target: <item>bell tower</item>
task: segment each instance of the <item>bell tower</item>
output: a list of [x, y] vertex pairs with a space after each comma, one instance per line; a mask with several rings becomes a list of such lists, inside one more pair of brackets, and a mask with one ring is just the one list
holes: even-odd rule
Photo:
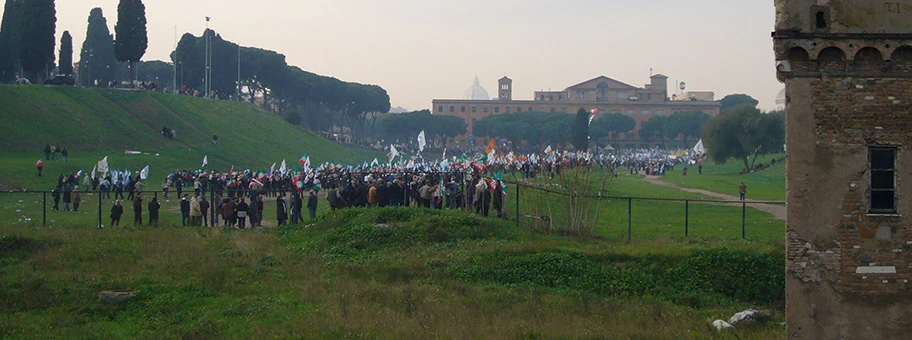
[[498, 80], [498, 100], [508, 101], [512, 100], [512, 80], [506, 76]]

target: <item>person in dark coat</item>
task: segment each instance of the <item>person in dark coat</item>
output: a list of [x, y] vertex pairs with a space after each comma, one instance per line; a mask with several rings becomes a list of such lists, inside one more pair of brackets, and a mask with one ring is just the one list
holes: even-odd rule
[[43, 150], [45, 154], [45, 160], [48, 161], [50, 160], [51, 150], [52, 152], [50, 145], [48, 144], [47, 143]]
[[494, 189], [492, 193], [492, 203], [493, 207], [496, 212], [498, 217], [503, 218], [503, 204], [504, 202], [502, 185], [500, 181], [497, 181]]
[[133, 201], [134, 215], [135, 215], [134, 222], [135, 225], [141, 225], [142, 221], [142, 195], [140, 194], [136, 194]]
[[199, 203], [201, 212], [202, 212], [202, 218], [203, 226], [209, 227], [209, 215], [210, 203], [206, 200], [205, 195], [201, 195]]
[[316, 191], [312, 190], [310, 190], [310, 194], [308, 199], [308, 203], [307, 205], [311, 220], [314, 220], [316, 217], [316, 213], [318, 202], [318, 197]]
[[296, 190], [293, 196], [292, 201], [291, 224], [296, 225], [302, 221], [301, 213], [303, 204], [301, 196]]
[[72, 200], [71, 196], [72, 190], [70, 186], [66, 184], [64, 184], [63, 191], [63, 195], [64, 211], [69, 211], [70, 209], [70, 204]]
[[182, 198], [180, 203], [180, 207], [182, 218], [182, 226], [187, 226], [187, 221], [189, 220], [190, 214], [190, 204], [189, 199], [187, 194], [184, 194]]
[[257, 199], [258, 203], [257, 208], [258, 212], [257, 213], [257, 217], [256, 226], [260, 227], [262, 226], [262, 222], [265, 203], [264, 203], [262, 194], [258, 195], [257, 194]]
[[287, 205], [283, 196], [279, 196], [276, 200], [276, 214], [278, 225], [285, 225], [287, 218]]
[[235, 208], [238, 221], [238, 229], [244, 230], [246, 226], [246, 222], [249, 209], [249, 205], [246, 203], [244, 198], [241, 198], [239, 203], [238, 203], [236, 208]]
[[120, 220], [123, 213], [123, 208], [122, 203], [120, 200], [116, 200], [115, 204], [112, 207], [110, 216], [112, 221], [111, 224], [113, 226], [119, 226]]
[[248, 216], [251, 228], [257, 227], [257, 215], [259, 211], [258, 202], [256, 198], [256, 194], [250, 197], [250, 202], [248, 205]]
[[158, 226], [159, 216], [159, 211], [161, 206], [157, 198], [157, 193], [153, 198], [148, 204], [149, 218], [149, 225], [154, 226]]
[[52, 195], [54, 203], [52, 210], [59, 211], [59, 203], [61, 199], [61, 186], [58, 185], [52, 192]]
[[228, 197], [223, 200], [224, 202], [222, 206], [222, 210], [223, 218], [225, 222], [226, 226], [231, 227], [235, 225], [236, 221], [236, 214], [235, 216], [236, 204], [233, 198]]

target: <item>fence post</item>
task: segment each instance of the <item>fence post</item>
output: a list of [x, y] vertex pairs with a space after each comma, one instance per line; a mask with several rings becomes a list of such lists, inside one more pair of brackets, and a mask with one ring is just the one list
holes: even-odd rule
[[516, 225], [518, 229], [520, 226], [520, 186], [518, 182], [516, 185]]
[[47, 192], [43, 190], [42, 195], [43, 201], [43, 205], [42, 210], [43, 218], [42, 222], [43, 222], [42, 226], [47, 226], [46, 219], [46, 208], [47, 202], [46, 198]]
[[627, 242], [629, 243], [631, 241], [632, 227], [632, 198], [628, 196], [628, 238]]
[[746, 202], [742, 201], [742, 239], [746, 239]]
[[685, 237], [689, 236], [689, 200], [685, 200]]
[[98, 221], [97, 228], [101, 228], [103, 226], [102, 221], [102, 196], [100, 192], [99, 192], [97, 196], [98, 198], [98, 213], [97, 211], [98, 217], [97, 215]]

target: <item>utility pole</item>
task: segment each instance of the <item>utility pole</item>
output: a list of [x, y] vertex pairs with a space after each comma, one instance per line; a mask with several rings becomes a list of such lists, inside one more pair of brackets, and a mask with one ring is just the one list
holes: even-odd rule
[[209, 98], [211, 89], [211, 76], [210, 71], [211, 65], [210, 44], [209, 23], [212, 17], [205, 17], [206, 21], [206, 30], [204, 31], [205, 39], [205, 46], [206, 50], [205, 55], [205, 61], [204, 80], [205, 84], [204, 89], [204, 97]]

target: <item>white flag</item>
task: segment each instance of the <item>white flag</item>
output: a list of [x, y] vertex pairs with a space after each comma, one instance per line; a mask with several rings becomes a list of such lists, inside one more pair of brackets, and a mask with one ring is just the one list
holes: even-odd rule
[[96, 177], [96, 173], [97, 165], [94, 165], [92, 171], [92, 176], [91, 174], [92, 179], [95, 179]]
[[284, 174], [286, 171], [287, 170], [286, 161], [283, 159], [282, 163], [281, 163], [279, 171]]
[[147, 165], [141, 170], [140, 174], [140, 178], [144, 181], [147, 177], [148, 179], [150, 168], [149, 170], [149, 165]]
[[544, 151], [545, 154], [547, 155], [551, 155], [553, 153], [552, 149], [550, 145], [548, 145], [548, 146]]
[[379, 165], [378, 159], [376, 158], [375, 157], [371, 163], [371, 167], [374, 167]]
[[208, 164], [208, 160], [207, 155], [205, 155], [203, 161], [202, 160], [202, 164], [201, 168], [203, 168]]
[[107, 156], [102, 160], [97, 163], [97, 170], [98, 172], [107, 173], [109, 169], [108, 167]]
[[446, 158], [446, 153], [447, 149], [446, 146], [444, 150], [441, 158], [445, 160]]
[[271, 167], [270, 170], [270, 174], [274, 173], [276, 164], [276, 162], [274, 162]]
[[706, 151], [703, 144], [702, 140], [701, 138], [695, 146], [694, 145], [693, 151], [698, 154], [705, 153]]
[[422, 152], [424, 149], [426, 145], [426, 142], [425, 133], [423, 130], [419, 133], [418, 138], [419, 152]]

